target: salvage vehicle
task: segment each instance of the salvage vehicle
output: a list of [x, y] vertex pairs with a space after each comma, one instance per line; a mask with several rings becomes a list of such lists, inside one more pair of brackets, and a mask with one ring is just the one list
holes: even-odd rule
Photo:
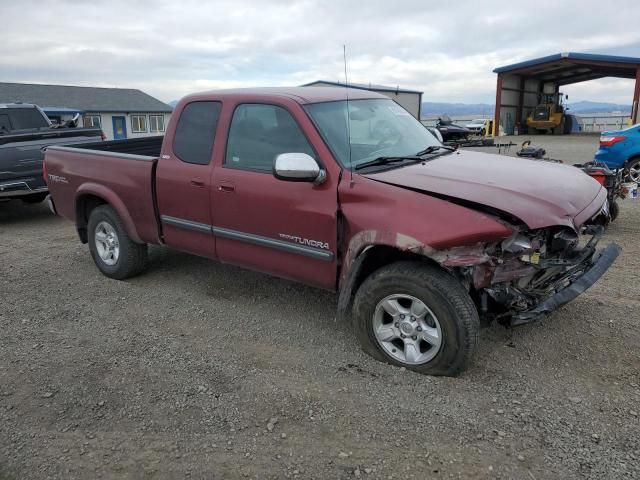
[[74, 124], [68, 122], [61, 126], [54, 126], [43, 111], [35, 105], [18, 103], [16, 104], [0, 104], [0, 200], [18, 198], [27, 203], [37, 203], [43, 201], [47, 194], [47, 188], [42, 175], [43, 148], [50, 145], [81, 142], [86, 141], [94, 142], [103, 138], [101, 128], [75, 128]]
[[636, 183], [640, 183], [640, 124], [636, 124], [628, 128], [616, 131], [603, 132], [600, 137], [599, 148], [595, 155], [595, 161], [599, 163], [603, 163], [612, 169], [623, 169], [628, 180]]
[[339, 317], [351, 320], [363, 349], [379, 360], [427, 374], [456, 375], [468, 364], [476, 347], [481, 319], [515, 326], [536, 320], [571, 300], [592, 285], [616, 259], [620, 248], [613, 243], [600, 250], [596, 246], [603, 232], [598, 220], [607, 213], [607, 192], [599, 183], [574, 167], [459, 150], [444, 146], [414, 118], [389, 98], [367, 91], [325, 87], [223, 90], [186, 96], [175, 107], [164, 139], [140, 139], [135, 155], [130, 152], [127, 141], [47, 148], [44, 169], [50, 190], [50, 208], [75, 223], [81, 242], [86, 243], [98, 269], [109, 278], [125, 279], [140, 273], [147, 266], [147, 244], [158, 244], [337, 292]]

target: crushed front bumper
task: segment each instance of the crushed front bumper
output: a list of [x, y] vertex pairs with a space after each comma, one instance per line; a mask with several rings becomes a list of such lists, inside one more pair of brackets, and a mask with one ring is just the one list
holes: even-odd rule
[[618, 256], [621, 250], [620, 246], [613, 242], [603, 249], [592, 256], [589, 264], [585, 270], [568, 285], [551, 296], [545, 299], [531, 309], [513, 314], [511, 318], [511, 325], [514, 326], [525, 324], [538, 320], [558, 308], [574, 299], [594, 284], [608, 269], [614, 262]]

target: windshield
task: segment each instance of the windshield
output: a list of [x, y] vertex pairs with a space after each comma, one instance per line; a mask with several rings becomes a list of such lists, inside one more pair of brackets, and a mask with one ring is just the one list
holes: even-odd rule
[[317, 126], [321, 134], [338, 161], [347, 168], [354, 168], [359, 164], [381, 157], [390, 157], [413, 156], [430, 146], [442, 145], [423, 125], [404, 109], [390, 99], [369, 99], [348, 101], [349, 115], [349, 128], [347, 128], [347, 101], [338, 101], [307, 105], [306, 109]]

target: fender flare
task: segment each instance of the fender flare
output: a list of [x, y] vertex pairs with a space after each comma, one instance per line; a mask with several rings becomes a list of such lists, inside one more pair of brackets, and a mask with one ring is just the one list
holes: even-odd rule
[[[77, 189], [74, 205], [77, 213], [78, 202], [81, 197], [87, 195], [91, 195], [100, 198], [107, 204], [113, 208], [124, 224], [127, 235], [134, 241], [141, 244], [144, 243], [139, 236], [134, 223], [125, 204], [114, 191], [103, 185], [88, 182], [83, 184]], [[76, 226], [78, 229], [79, 223], [76, 215]]]
[[342, 265], [338, 281], [339, 299], [338, 297], [337, 319], [342, 320], [347, 319], [353, 302], [353, 298], [357, 289], [356, 284], [360, 270], [367, 259], [372, 247], [389, 247], [401, 252], [417, 254], [426, 258], [435, 260], [429, 253], [436, 251], [412, 237], [398, 233], [372, 230], [365, 230], [358, 233], [351, 238]]
[[340, 274], [338, 286], [339, 293], [337, 318], [341, 320], [348, 318], [357, 288], [360, 271], [375, 247], [385, 247], [390, 248], [402, 254], [416, 258], [420, 257], [446, 269], [458, 267], [478, 265], [487, 262], [490, 258], [485, 252], [486, 243], [481, 242], [470, 245], [457, 246], [449, 249], [436, 249], [408, 235], [390, 232], [367, 230], [354, 235], [349, 244]]

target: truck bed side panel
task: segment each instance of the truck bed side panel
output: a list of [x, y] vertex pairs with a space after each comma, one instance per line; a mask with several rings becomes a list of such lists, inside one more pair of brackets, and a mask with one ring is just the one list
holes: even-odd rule
[[135, 241], [149, 243], [159, 243], [159, 233], [155, 210], [152, 185], [155, 169], [156, 158], [133, 155], [126, 155], [63, 147], [54, 147], [46, 150], [45, 162], [49, 188], [58, 213], [64, 217], [78, 222], [76, 208], [79, 200], [85, 195], [93, 195], [99, 197], [114, 208], [123, 221], [128, 233]]

